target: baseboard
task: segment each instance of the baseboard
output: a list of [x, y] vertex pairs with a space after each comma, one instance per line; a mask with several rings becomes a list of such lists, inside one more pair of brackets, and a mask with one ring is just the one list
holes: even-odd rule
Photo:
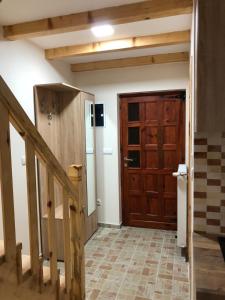
[[102, 223], [98, 223], [99, 227], [108, 228], [121, 229], [122, 224], [118, 225], [112, 224]]

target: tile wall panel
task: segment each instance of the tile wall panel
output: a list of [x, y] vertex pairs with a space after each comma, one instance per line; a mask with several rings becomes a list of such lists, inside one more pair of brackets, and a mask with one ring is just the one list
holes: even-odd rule
[[215, 133], [211, 134], [201, 133], [195, 133], [195, 169], [194, 192], [195, 203], [194, 208], [194, 223], [195, 231], [225, 235], [225, 133]]

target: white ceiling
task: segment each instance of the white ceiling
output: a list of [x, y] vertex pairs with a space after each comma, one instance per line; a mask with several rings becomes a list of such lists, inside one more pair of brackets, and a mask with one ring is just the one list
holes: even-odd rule
[[178, 52], [185, 52], [190, 50], [190, 45], [188, 44], [182, 44], [178, 45], [168, 46], [162, 47], [150, 48], [135, 50], [129, 50], [119, 51], [108, 53], [104, 53], [92, 55], [86, 55], [77, 57], [73, 57], [62, 59], [61, 60], [71, 63], [80, 63], [96, 61], [115, 59], [117, 59], [129, 57], [134, 57], [151, 55], [158, 54], [162, 54]]
[[[100, 8], [114, 6], [144, 1], [142, 0], [37, 0], [3, 0], [0, 3], [0, 25], [6, 25], [49, 17], [69, 14], [82, 11], [86, 11]], [[186, 30], [191, 28], [191, 15], [181, 15], [177, 16], [143, 21], [119, 25], [114, 25], [115, 34], [107, 39], [110, 40], [136, 36], [140, 36], [163, 33], [169, 32]], [[121, 51], [109, 53], [82, 56], [74, 58], [69, 58], [63, 60], [70, 63], [86, 62], [110, 59], [114, 59], [155, 54], [176, 52], [189, 50], [189, 44], [185, 44], [183, 45], [179, 45], [164, 47], [126, 51]], [[100, 40], [93, 36], [91, 30], [82, 30], [82, 31], [59, 34], [40, 37], [30, 39], [31, 42], [43, 49], [72, 45], [90, 43]]]
[[[114, 25], [115, 34], [114, 35], [104, 39], [104, 40], [119, 39], [129, 37], [155, 34], [167, 32], [180, 31], [190, 29], [191, 21], [191, 15], [179, 15], [181, 16], [169, 17], [160, 19], [156, 19], [137, 22], [125, 24], [118, 25]], [[95, 37], [90, 30], [81, 30], [83, 31], [74, 32], [59, 34], [48, 36], [30, 39], [41, 48], [51, 48], [69, 45], [81, 44], [99, 41], [99, 39]]]
[[0, 3], [0, 25], [8, 25], [13, 24], [45, 18], [63, 15], [70, 14], [77, 12], [92, 10], [107, 7], [115, 6], [132, 3], [141, 2], [144, 0], [3, 0]]

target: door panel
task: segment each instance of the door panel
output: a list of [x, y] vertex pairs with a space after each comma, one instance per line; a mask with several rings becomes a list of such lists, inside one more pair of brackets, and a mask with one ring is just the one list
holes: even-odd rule
[[185, 102], [181, 99], [182, 92], [168, 92], [145, 95], [129, 96], [122, 96], [120, 100], [121, 114], [121, 156], [123, 207], [123, 222], [125, 225], [168, 229], [176, 229], [177, 199], [177, 185], [176, 178], [172, 177], [172, 173], [177, 169], [179, 163], [184, 163], [184, 147], [185, 135], [184, 124]]

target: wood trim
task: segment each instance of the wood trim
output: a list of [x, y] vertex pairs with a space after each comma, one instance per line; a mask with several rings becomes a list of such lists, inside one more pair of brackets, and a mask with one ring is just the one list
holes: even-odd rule
[[23, 109], [9, 88], [6, 84], [0, 75], [0, 102], [8, 109], [9, 113], [10, 121], [24, 139], [27, 135], [35, 148], [35, 153], [41, 161], [48, 165], [48, 167], [52, 173], [67, 191], [71, 196], [77, 198], [78, 193], [71, 182], [66, 173], [45, 142], [37, 130], [34, 125], [28, 117]]
[[5, 261], [8, 262], [14, 261], [16, 263], [16, 242], [15, 221], [14, 204], [13, 187], [12, 172], [11, 151], [10, 140], [9, 117], [9, 113], [8, 111], [1, 102], [2, 97], [0, 93], [0, 121], [1, 119], [0, 131], [0, 187], [2, 207], [3, 229], [4, 237], [4, 241]]
[[47, 35], [88, 29], [95, 24], [100, 23], [121, 24], [145, 20], [191, 13], [193, 8], [193, 0], [153, 0], [151, 1], [145, 1], [137, 3], [122, 5], [120, 6], [110, 7], [89, 11], [67, 15], [48, 18], [27, 22], [6, 26], [3, 27], [4, 33], [4, 37], [10, 40], [15, 40]]
[[121, 59], [117, 59], [101, 61], [84, 63], [74, 64], [71, 65], [71, 71], [74, 72], [93, 71], [98, 70], [102, 70], [116, 68], [130, 67], [147, 65], [156, 64], [168, 63], [177, 62], [185, 62], [189, 61], [189, 53], [187, 52], [181, 52], [177, 53], [173, 53], [154, 55], [138, 57], [127, 58]]
[[119, 51], [139, 49], [145, 48], [158, 47], [164, 46], [173, 45], [190, 42], [190, 30], [185, 31], [181, 31], [145, 36], [133, 37], [125, 39], [115, 40], [100, 42], [86, 44], [66, 46], [62, 47], [47, 49], [45, 51], [45, 55], [46, 59], [53, 60], [69, 57], [73, 57], [77, 56], [88, 55], [99, 53], [105, 53]]

